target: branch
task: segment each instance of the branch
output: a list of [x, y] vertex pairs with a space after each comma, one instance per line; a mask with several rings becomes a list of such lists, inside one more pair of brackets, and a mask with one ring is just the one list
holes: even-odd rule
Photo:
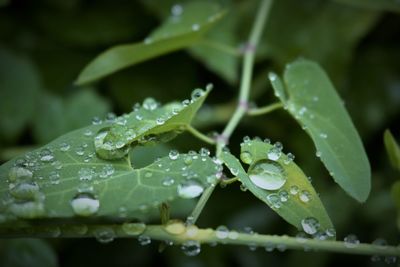
[[[223, 244], [268, 247], [269, 248], [284, 247], [285, 249], [322, 251], [340, 253], [366, 255], [389, 256], [400, 256], [400, 248], [392, 246], [382, 246], [363, 243], [351, 245], [341, 241], [324, 240], [300, 238], [284, 236], [253, 234], [239, 233], [235, 231], [230, 231], [222, 234], [218, 231], [209, 228], [205, 229], [200, 229], [193, 225], [185, 226], [182, 222], [176, 221], [171, 221], [165, 225], [149, 225], [135, 228], [135, 224], [109, 225], [85, 225], [80, 227], [74, 226], [63, 226], [56, 230], [47, 226], [32, 226], [20, 229], [10, 228], [0, 228], [0, 238], [16, 238], [20, 237], [25, 238], [28, 232], [30, 237], [39, 238], [90, 238], [98, 236], [98, 232], [106, 231], [115, 238], [134, 238], [140, 236], [145, 236], [151, 238], [152, 240], [171, 241], [176, 245], [183, 244], [187, 241], [197, 241], [201, 244], [206, 243], [218, 243]], [[136, 228], [136, 231], [131, 230]]]
[[276, 103], [275, 103], [268, 105], [264, 107], [252, 109], [248, 110], [247, 114], [251, 116], [257, 116], [266, 114], [278, 109], [282, 108], [283, 106], [283, 104], [279, 102], [278, 102]]

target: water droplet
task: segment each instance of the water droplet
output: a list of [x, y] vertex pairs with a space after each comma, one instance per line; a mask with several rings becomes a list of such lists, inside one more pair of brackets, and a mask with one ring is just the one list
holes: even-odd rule
[[289, 163], [294, 162], [292, 161], [296, 158], [295, 157], [292, 153], [288, 153], [287, 156], [288, 157], [284, 159], [284, 164], [288, 165]]
[[246, 143], [250, 142], [251, 140], [252, 139], [248, 136], [244, 136], [243, 138], [243, 142]]
[[29, 180], [33, 177], [33, 173], [29, 170], [27, 168], [21, 167], [12, 167], [9, 171], [8, 176], [10, 181], [12, 182], [25, 180]]
[[285, 183], [287, 179], [284, 171], [282, 167], [278, 163], [271, 161], [266, 160], [262, 160], [257, 162], [253, 165], [251, 165], [248, 172], [250, 180], [257, 186], [264, 189], [269, 190], [276, 190], [281, 188]]
[[148, 178], [152, 177], [153, 173], [150, 171], [146, 171], [144, 176], [147, 178]]
[[240, 190], [244, 192], [245, 192], [249, 189], [245, 186], [247, 185], [241, 184], [240, 186]]
[[324, 139], [325, 139], [329, 136], [325, 133], [320, 133], [319, 136]]
[[228, 238], [232, 240], [236, 240], [239, 236], [238, 232], [236, 231], [230, 231], [228, 235]]
[[202, 193], [204, 189], [202, 185], [198, 182], [194, 180], [187, 180], [178, 185], [177, 192], [178, 190], [178, 194], [180, 197], [188, 199], [197, 197], [202, 194]]
[[154, 110], [158, 107], [158, 103], [154, 100], [156, 99], [150, 98], [146, 98], [143, 102], [143, 108], [147, 110], [151, 110], [150, 111]]
[[316, 218], [312, 217], [308, 217], [304, 219], [301, 222], [302, 227], [305, 233], [312, 235], [316, 233], [319, 229], [320, 228], [320, 224], [318, 220]]
[[198, 227], [194, 225], [188, 225], [186, 228], [186, 236], [192, 238], [194, 238], [198, 233]]
[[344, 238], [344, 242], [345, 246], [349, 248], [353, 248], [357, 246], [360, 242], [357, 237], [356, 235], [352, 234], [349, 235]]
[[265, 246], [265, 251], [270, 252], [271, 252], [275, 249], [275, 245], [273, 243], [269, 242], [267, 242], [267, 244]]
[[237, 176], [239, 174], [239, 170], [235, 168], [230, 168], [230, 173], [231, 171], [232, 175]]
[[174, 16], [180, 16], [183, 12], [183, 8], [180, 4], [176, 4], [172, 6], [171, 9], [171, 15]]
[[250, 152], [244, 151], [240, 154], [240, 158], [242, 162], [247, 164], [251, 164], [253, 160], [252, 155]]
[[151, 243], [151, 238], [148, 236], [144, 235], [140, 235], [138, 238], [138, 240], [139, 244], [143, 246], [148, 245]]
[[166, 186], [170, 186], [174, 184], [175, 182], [175, 180], [171, 177], [165, 177], [164, 179], [163, 177], [162, 184], [162, 185]]
[[81, 216], [90, 216], [94, 214], [99, 210], [100, 204], [99, 200], [95, 198], [95, 197], [88, 193], [80, 193], [73, 199], [72, 200], [70, 204], [75, 214]]
[[162, 118], [157, 118], [156, 120], [156, 124], [159, 125], [163, 125], [165, 122], [166, 121]]
[[267, 196], [267, 200], [268, 202], [273, 208], [278, 209], [282, 206], [282, 201], [281, 203], [280, 197], [279, 195], [274, 193], [275, 194], [270, 194]]
[[67, 143], [61, 143], [59, 147], [59, 150], [63, 152], [65, 152], [69, 151], [70, 147], [71, 146]]
[[43, 162], [52, 162], [54, 160], [54, 156], [52, 152], [48, 149], [43, 149], [42, 151], [41, 149], [39, 156], [40, 156], [40, 160]]
[[171, 150], [169, 153], [169, 158], [172, 160], [176, 160], [179, 156], [179, 152], [176, 150]]
[[95, 116], [97, 117], [93, 117], [92, 122], [93, 125], [99, 125], [103, 122], [102, 121], [99, 117]]
[[194, 100], [195, 100], [199, 98], [205, 94], [204, 90], [203, 90], [199, 88], [195, 89], [194, 89], [191, 94], [191, 99]]
[[198, 255], [201, 251], [201, 247], [199, 242], [194, 240], [189, 240], [187, 241], [186, 241], [182, 244], [181, 248], [185, 255], [190, 256], [194, 256]]
[[81, 168], [78, 172], [78, 176], [81, 181], [91, 181], [94, 177], [96, 174], [94, 170], [90, 168]]
[[33, 182], [34, 183], [29, 183], [23, 182], [25, 183], [20, 183], [10, 188], [10, 193], [13, 197], [21, 199], [35, 199], [35, 197], [39, 192], [40, 189], [37, 183]]
[[178, 221], [171, 221], [165, 226], [165, 230], [169, 233], [174, 235], [178, 235], [182, 234], [186, 231], [186, 227], [185, 226], [182, 222]]
[[85, 136], [89, 137], [93, 135], [93, 134], [92, 130], [88, 129], [84, 131], [84, 136]]
[[42, 201], [27, 201], [29, 202], [16, 203], [12, 203], [9, 207], [9, 211], [16, 216], [20, 218], [31, 219], [40, 217], [44, 215], [45, 215], [45, 210], [44, 205]]
[[108, 164], [106, 165], [101, 169], [99, 173], [99, 177], [104, 178], [110, 177], [110, 176], [114, 174], [115, 170], [113, 166], [114, 165]]
[[273, 161], [276, 161], [281, 157], [282, 153], [282, 148], [278, 147], [280, 146], [275, 145], [279, 143], [277, 142], [272, 148], [271, 147], [267, 154], [267, 158]]
[[290, 194], [294, 195], [298, 194], [299, 190], [298, 186], [294, 185], [290, 187]]
[[299, 196], [300, 200], [305, 203], [308, 203], [311, 199], [311, 194], [306, 190], [302, 190]]
[[321, 158], [322, 152], [318, 151], [317, 150], [316, 155], [319, 159], [320, 156]]
[[277, 78], [277, 74], [273, 73], [269, 73], [268, 76], [269, 80], [272, 82], [276, 81], [278, 77]]
[[281, 192], [280, 190], [278, 194], [280, 198], [281, 203], [282, 202], [287, 202], [289, 199], [289, 195], [287, 191], [285, 190], [281, 190]]
[[200, 25], [196, 23], [194, 24], [192, 24], [192, 30], [194, 31], [198, 31], [200, 29]]
[[201, 148], [199, 152], [199, 154], [203, 157], [208, 157], [210, 155], [210, 151], [206, 148]]
[[229, 230], [226, 226], [222, 225], [220, 226], [218, 226], [215, 231], [215, 234], [218, 239], [226, 239], [229, 235]]
[[54, 185], [58, 185], [60, 182], [60, 174], [56, 171], [52, 171], [51, 173], [50, 171], [49, 177], [50, 183]]
[[95, 237], [98, 242], [105, 244], [105, 243], [109, 243], [113, 241], [116, 235], [113, 229], [108, 227], [100, 227], [96, 229], [95, 228], [94, 235]]
[[124, 223], [123, 222], [122, 229], [126, 234], [134, 236], [142, 234], [146, 228], [146, 225], [143, 223]]

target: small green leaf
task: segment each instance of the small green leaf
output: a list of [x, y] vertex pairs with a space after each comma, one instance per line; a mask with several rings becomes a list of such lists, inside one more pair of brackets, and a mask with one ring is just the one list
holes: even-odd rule
[[92, 125], [67, 134], [57, 139], [44, 147], [12, 160], [0, 166], [0, 196], [4, 201], [0, 205], [0, 220], [4, 223], [12, 222], [17, 219], [60, 218], [66, 219], [75, 217], [98, 218], [114, 218], [144, 219], [149, 212], [156, 210], [162, 202], [169, 202], [179, 198], [190, 199], [199, 196], [205, 188], [216, 182], [220, 168], [208, 155], [194, 153], [182, 154], [172, 151], [169, 156], [164, 157], [145, 167], [133, 170], [127, 157], [119, 160], [107, 161], [96, 156], [92, 137], [89, 133], [94, 133], [101, 129], [103, 125]]
[[391, 133], [390, 130], [386, 129], [384, 133], [384, 142], [389, 159], [393, 167], [399, 170], [400, 170], [400, 147]]
[[120, 117], [111, 125], [106, 126], [96, 135], [95, 139], [96, 151], [99, 156], [105, 159], [116, 159], [124, 157], [128, 152], [130, 145], [138, 143], [143, 144], [157, 142], [168, 141], [181, 131], [185, 130], [192, 120], [195, 114], [201, 106], [211, 89], [211, 84], [206, 91], [199, 89], [195, 89], [192, 93], [192, 100], [185, 100], [181, 103], [171, 103], [161, 106], [154, 99], [150, 98], [145, 99], [142, 106], [137, 106], [135, 111]]
[[[292, 160], [289, 155], [283, 154], [280, 150], [274, 151], [275, 147], [262, 141], [253, 140], [241, 144], [241, 158], [243, 162], [250, 165], [248, 172], [244, 170], [238, 159], [228, 152], [223, 152], [221, 158], [230, 169], [233, 175], [237, 176], [244, 186], [258, 198], [269, 206], [285, 220], [299, 229], [301, 229], [310, 234], [317, 234], [329, 230], [331, 235], [333, 227], [329, 217], [323, 205], [313, 187], [303, 172]], [[267, 154], [272, 152], [279, 152], [279, 158], [275, 160], [268, 159]], [[307, 220], [313, 220], [318, 223], [312, 225], [308, 225]], [[269, 176], [262, 176], [267, 173]]]
[[197, 42], [223, 15], [218, 6], [210, 2], [193, 2], [182, 6], [184, 11], [178, 15], [173, 14], [157, 29], [152, 33], [142, 42], [133, 44], [119, 45], [104, 52], [87, 65], [78, 78], [77, 83], [80, 85], [95, 81], [122, 69], [155, 57], [185, 48]]
[[317, 154], [321, 159], [325, 166], [338, 184], [352, 197], [361, 202], [365, 201], [369, 194], [371, 185], [370, 179], [371, 175], [369, 162], [359, 135], [356, 130], [342, 102], [325, 72], [316, 63], [306, 60], [299, 60], [287, 65], [284, 75], [285, 88], [288, 96], [287, 100], [280, 96], [281, 88], [276, 87], [276, 82], [271, 83], [277, 95], [285, 105], [285, 109], [298, 121], [311, 137], [317, 149]]

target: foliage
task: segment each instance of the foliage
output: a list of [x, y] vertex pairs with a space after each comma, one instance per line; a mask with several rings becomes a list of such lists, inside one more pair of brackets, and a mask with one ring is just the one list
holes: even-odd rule
[[[399, 4], [396, 0], [374, 1], [341, 0], [217, 1], [126, 1], [41, 1], [36, 2], [0, 1], [0, 123], [0, 236], [47, 237], [95, 237], [104, 244], [118, 237], [137, 237], [141, 245], [148, 244], [152, 238], [181, 245], [186, 255], [198, 255], [201, 243], [244, 244], [252, 247], [262, 244], [266, 249], [305, 248], [304, 242], [315, 248], [338, 252], [386, 255], [385, 261], [394, 261], [390, 255], [400, 253], [393, 246], [383, 251], [378, 243], [357, 245], [358, 239], [349, 236], [346, 242], [336, 242], [352, 231], [367, 242], [383, 236], [393, 245], [398, 231], [395, 214], [399, 209], [400, 186], [395, 177], [399, 168], [399, 148], [396, 141], [400, 108], [398, 62]], [[369, 259], [321, 254], [287, 252], [287, 256], [240, 250], [241, 258], [226, 247], [204, 248], [199, 260], [182, 257], [162, 242], [159, 251], [165, 250], [161, 257], [151, 257], [157, 250], [153, 248], [132, 247], [131, 243], [118, 240], [107, 246], [107, 251], [90, 241], [58, 239], [53, 243], [36, 240], [0, 241], [1, 266], [58, 266], [53, 248], [68, 261], [60, 266], [86, 265], [87, 255], [98, 255], [92, 264], [123, 266], [135, 264], [184, 266], [188, 264], [262, 266], [267, 262], [297, 265], [300, 260], [311, 266], [335, 265], [350, 261], [357, 265], [369, 265]], [[297, 239], [284, 236], [254, 235], [249, 226], [258, 232], [297, 235]], [[199, 229], [195, 225], [212, 227], [223, 224], [233, 228]], [[389, 124], [394, 134], [385, 131], [383, 147], [380, 135]], [[117, 258], [115, 262], [103, 258], [102, 254]], [[75, 248], [83, 246], [86, 252], [84, 256]], [[380, 157], [385, 146], [389, 157]], [[197, 88], [210, 82], [214, 83], [204, 89]], [[15, 254], [16, 248], [22, 253], [19, 259]], [[237, 71], [243, 60], [242, 75]], [[234, 190], [237, 183], [244, 192]], [[339, 187], [326, 178], [331, 176]], [[249, 42], [243, 42], [251, 31]], [[263, 116], [275, 110], [274, 116]]]

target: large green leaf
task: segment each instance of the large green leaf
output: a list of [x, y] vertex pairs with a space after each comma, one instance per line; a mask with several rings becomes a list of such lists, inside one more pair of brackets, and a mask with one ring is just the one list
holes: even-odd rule
[[152, 164], [139, 169], [132, 169], [128, 157], [119, 160], [107, 161], [96, 156], [93, 141], [93, 136], [87, 133], [99, 131], [104, 125], [92, 125], [67, 134], [59, 138], [42, 148], [31, 152], [10, 161], [0, 167], [0, 194], [3, 201], [0, 207], [0, 217], [4, 223], [18, 219], [55, 218], [69, 218], [78, 216], [96, 218], [103, 217], [118, 218], [123, 217], [139, 219], [145, 218], [147, 213], [157, 208], [160, 203], [174, 200], [180, 198], [195, 198], [209, 185], [216, 182], [220, 168], [207, 154], [190, 153], [186, 154], [178, 154], [171, 152], [169, 156], [161, 158]]
[[193, 2], [181, 7], [183, 11], [177, 14], [173, 14], [158, 28], [154, 31], [142, 42], [133, 44], [121, 45], [111, 48], [101, 54], [86, 66], [78, 78], [77, 84], [83, 84], [95, 81], [126, 67], [142, 62], [149, 59], [187, 47], [195, 43], [221, 18], [223, 14], [219, 9], [218, 5], [210, 2]]
[[41, 87], [39, 76], [36, 69], [32, 63], [27, 59], [25, 57], [16, 55], [4, 49], [0, 49], [0, 137], [10, 141], [17, 139], [26, 126], [33, 113], [36, 106], [36, 101], [38, 97]]
[[399, 170], [400, 170], [400, 147], [393, 136], [389, 130], [385, 130], [384, 135], [384, 142], [389, 159], [393, 167]]
[[[311, 234], [316, 235], [323, 233], [329, 233], [331, 236], [333, 227], [329, 217], [315, 190], [306, 176], [302, 171], [293, 161], [290, 156], [283, 153], [271, 144], [257, 140], [251, 140], [241, 144], [241, 158], [244, 163], [250, 164], [250, 169], [246, 173], [238, 159], [228, 152], [223, 152], [221, 158], [230, 169], [233, 174], [238, 177], [242, 184], [258, 198], [270, 207], [285, 220], [299, 229], [302, 229]], [[262, 176], [266, 174], [262, 172], [256, 175], [254, 171], [262, 166], [268, 170], [268, 175], [277, 175], [275, 179], [270, 176]], [[274, 160], [268, 159], [268, 153], [279, 153], [279, 158]], [[306, 227], [313, 227], [308, 223], [311, 221], [317, 222], [312, 229]], [[266, 182], [265, 187], [262, 182]], [[270, 190], [265, 188], [271, 188]]]
[[96, 149], [97, 154], [106, 159], [115, 159], [124, 157], [127, 153], [130, 145], [138, 143], [145, 144], [151, 142], [167, 141], [186, 128], [192, 120], [195, 114], [201, 106], [212, 87], [208, 86], [206, 91], [199, 89], [195, 89], [192, 93], [192, 100], [185, 100], [181, 103], [171, 103], [161, 106], [152, 98], [148, 98], [144, 100], [143, 105], [136, 105], [135, 110], [129, 114], [124, 115], [114, 121], [112, 125], [105, 126], [98, 134], [95, 139]]
[[334, 1], [345, 4], [352, 5], [358, 7], [373, 9], [379, 10], [388, 11], [400, 12], [400, 5], [399, 1], [395, 0], [378, 0], [380, 1], [372, 0], [334, 0]]
[[281, 85], [282, 83], [277, 75], [271, 74], [270, 79], [277, 96], [281, 99], [289, 113], [298, 121], [311, 137], [317, 149], [317, 154], [320, 158], [336, 182], [351, 196], [361, 202], [366, 200], [370, 191], [370, 167], [368, 159], [359, 136], [341, 100], [329, 79], [323, 70], [317, 64], [307, 60], [299, 60], [295, 62], [287, 65], [284, 75], [284, 88], [286, 92], [287, 99], [281, 96]]

